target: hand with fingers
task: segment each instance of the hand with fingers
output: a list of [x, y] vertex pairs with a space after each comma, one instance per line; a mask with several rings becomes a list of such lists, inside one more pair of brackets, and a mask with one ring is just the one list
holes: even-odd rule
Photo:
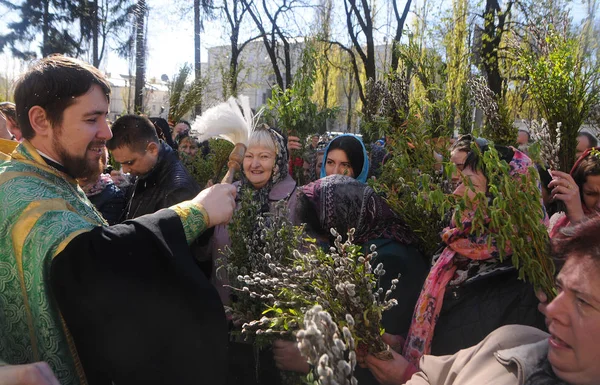
[[391, 352], [393, 356], [392, 360], [382, 360], [370, 354], [366, 356], [365, 363], [368, 368], [379, 383], [383, 385], [397, 385], [405, 383], [415, 371], [413, 366], [402, 356], [393, 350]]
[[220, 224], [224, 224], [230, 221], [236, 206], [235, 199], [237, 191], [235, 186], [228, 184], [217, 184], [203, 190], [193, 199], [193, 202], [200, 205], [205, 209], [209, 219], [209, 227], [215, 226]]
[[288, 153], [292, 154], [291, 153], [292, 150], [298, 150], [302, 148], [302, 144], [300, 142], [300, 138], [295, 136], [288, 136], [288, 140], [287, 145]]
[[564, 202], [567, 212], [567, 217], [571, 223], [577, 223], [584, 219], [585, 216], [582, 205], [579, 189], [572, 177], [567, 173], [553, 170], [551, 172], [553, 179], [548, 185], [548, 188], [551, 189], [551, 198], [554, 200], [559, 200]]
[[37, 363], [18, 365], [9, 365], [0, 367], [0, 384], [7, 385], [61, 385], [46, 362], [37, 362]]

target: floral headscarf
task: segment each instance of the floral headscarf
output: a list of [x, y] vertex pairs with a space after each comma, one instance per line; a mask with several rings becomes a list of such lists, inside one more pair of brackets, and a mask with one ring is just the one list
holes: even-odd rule
[[244, 172], [241, 173], [241, 182], [238, 191], [238, 196], [242, 196], [239, 193], [241, 189], [248, 188], [254, 189], [254, 199], [260, 201], [261, 212], [265, 212], [269, 211], [269, 195], [272, 188], [279, 182], [285, 179], [288, 174], [288, 158], [289, 158], [286, 141], [284, 137], [280, 133], [266, 125], [261, 125], [256, 128], [255, 131], [265, 130], [269, 133], [275, 145], [276, 155], [271, 177], [266, 186], [256, 190], [248, 180]]
[[[487, 247], [488, 235], [476, 236], [470, 234], [474, 212], [464, 212], [461, 228], [453, 221], [449, 227], [442, 231], [442, 241], [447, 245], [433, 266], [424, 284], [422, 291], [415, 307], [412, 323], [405, 344], [403, 354], [407, 360], [417, 367], [421, 356], [430, 353], [436, 323], [440, 313], [446, 288], [449, 283], [457, 285], [494, 271], [514, 269], [511, 265], [500, 264], [499, 253], [496, 243], [492, 242], [491, 247]], [[514, 154], [509, 163], [509, 174], [517, 183], [521, 183], [521, 175], [527, 175], [529, 167], [533, 165], [533, 161], [522, 152], [514, 149]], [[547, 217], [544, 210], [543, 222], [547, 223]], [[513, 251], [506, 249], [506, 255], [511, 255]], [[538, 181], [538, 188], [542, 188]]]
[[400, 220], [383, 199], [369, 186], [350, 177], [341, 175], [332, 175], [318, 180], [300, 188], [300, 190], [309, 201], [316, 212], [322, 229], [327, 232], [334, 227], [342, 236], [351, 228], [355, 229], [354, 239], [357, 244], [380, 238], [391, 239], [408, 245], [413, 242], [414, 236], [404, 222]]

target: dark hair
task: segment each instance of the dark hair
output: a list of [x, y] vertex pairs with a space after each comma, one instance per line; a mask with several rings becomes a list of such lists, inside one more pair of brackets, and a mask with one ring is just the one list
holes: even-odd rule
[[[486, 140], [486, 145], [480, 147], [480, 151], [470, 151], [465, 159], [464, 164], [464, 168], [470, 168], [475, 171], [481, 171], [488, 181], [489, 177], [486, 170], [485, 165], [481, 158], [485, 152], [489, 150], [489, 147]], [[514, 155], [514, 151], [511, 147], [501, 146], [495, 146], [499, 159], [505, 161], [509, 164], [512, 160]]]
[[37, 106], [43, 108], [49, 121], [53, 127], [61, 124], [64, 110], [74, 103], [76, 98], [88, 92], [92, 85], [99, 85], [109, 102], [111, 92], [110, 85], [102, 73], [91, 65], [80, 60], [58, 55], [51, 55], [40, 60], [35, 64], [24, 74], [17, 81], [14, 94], [16, 107], [17, 122], [25, 139], [30, 139], [35, 136], [35, 132], [29, 120], [29, 112], [32, 107]]
[[16, 117], [16, 108], [14, 103], [10, 102], [1, 102], [0, 105], [0, 113], [2, 113], [7, 119], [11, 121], [11, 123], [17, 126], [18, 128], [18, 125]]
[[124, 115], [116, 120], [112, 126], [113, 137], [107, 143], [107, 149], [112, 150], [126, 146], [136, 152], [144, 152], [150, 142], [159, 143], [159, 141], [155, 127], [149, 119], [143, 116], [135, 115]]
[[188, 121], [184, 120], [182, 120], [182, 119], [178, 121], [177, 124], [181, 123], [186, 125], [188, 128], [187, 130], [189, 131], [191, 129], [191, 125]]
[[485, 138], [475, 137], [471, 134], [467, 134], [461, 136], [454, 142], [450, 148], [450, 152], [457, 151], [471, 152], [471, 143], [474, 141], [479, 147], [481, 149], [488, 146], [488, 142]]
[[348, 158], [354, 172], [355, 178], [359, 176], [362, 172], [364, 161], [364, 156], [363, 147], [359, 139], [353, 136], [339, 136], [332, 140], [327, 151], [328, 155], [332, 150], [338, 149], [344, 151]]
[[600, 159], [595, 152], [589, 152], [585, 157], [578, 162], [571, 173], [573, 179], [579, 188], [580, 196], [581, 201], [583, 202], [583, 186], [586, 182], [588, 176], [600, 175]]
[[582, 131], [578, 133], [577, 137], [585, 136], [588, 140], [588, 147], [597, 147], [598, 145], [598, 139], [590, 133], [585, 131]]
[[600, 263], [600, 242], [598, 242], [598, 234], [600, 234], [600, 216], [596, 215], [574, 226], [569, 226], [561, 229], [557, 235], [551, 239], [552, 245], [552, 252], [553, 256], [556, 261], [565, 261], [567, 257], [572, 255], [579, 256], [590, 256], [596, 263]]
[[171, 128], [168, 123], [164, 118], [156, 117], [152, 117], [148, 119], [154, 124], [157, 133], [159, 138], [167, 143], [172, 149], [177, 149], [177, 143], [173, 140], [172, 136], [172, 132]]

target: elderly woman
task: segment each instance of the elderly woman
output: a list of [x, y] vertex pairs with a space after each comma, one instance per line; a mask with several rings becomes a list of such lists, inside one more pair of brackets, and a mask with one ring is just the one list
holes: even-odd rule
[[540, 310], [544, 313], [550, 334], [530, 327], [517, 325], [505, 326], [495, 331], [479, 344], [454, 355], [441, 357], [425, 356], [421, 359], [418, 369], [394, 352], [394, 360], [382, 361], [372, 356], [367, 356], [366, 363], [381, 384], [400, 384], [422, 385], [429, 384], [464, 385], [492, 383], [502, 385], [523, 385], [556, 384], [587, 385], [598, 384], [600, 380], [600, 368], [598, 364], [600, 355], [600, 248], [597, 238], [600, 231], [600, 218], [594, 218], [573, 228], [564, 228], [553, 240], [553, 252], [556, 258], [565, 263], [556, 279], [558, 295], [550, 304], [541, 303]]
[[552, 189], [551, 194], [552, 199], [562, 201], [566, 208], [566, 213], [558, 213], [553, 216], [551, 220], [551, 229], [550, 233], [551, 237], [557, 235], [561, 228], [580, 222], [588, 217], [597, 215], [600, 211], [600, 147], [595, 147], [585, 151], [577, 161], [573, 167], [570, 174], [558, 171], [552, 171], [553, 180], [549, 183], [548, 187]]
[[[435, 262], [426, 280], [415, 309], [412, 323], [405, 346], [404, 356], [415, 365], [424, 354], [445, 355], [478, 343], [493, 330], [506, 324], [521, 324], [544, 328], [543, 319], [537, 311], [537, 300], [532, 286], [518, 279], [518, 273], [509, 261], [513, 250], [505, 250], [509, 256], [500, 261], [498, 249], [493, 241], [488, 247], [488, 238], [491, 234], [485, 233], [478, 237], [471, 234], [474, 212], [466, 210], [461, 218], [454, 218], [450, 226], [442, 231], [442, 239], [446, 246], [440, 255], [434, 258]], [[472, 197], [480, 191], [487, 200], [488, 188], [488, 173], [494, 170], [484, 170], [479, 152], [472, 151], [465, 157], [462, 177], [468, 180], [471, 187], [462, 182], [453, 194], [460, 196], [468, 195]], [[509, 164], [509, 174], [516, 184], [522, 183], [521, 176], [526, 175], [532, 162], [524, 153], [509, 147], [497, 147], [498, 155]], [[545, 212], [540, 212], [539, 216], [546, 219]], [[483, 145], [482, 152], [488, 151]]]
[[320, 178], [334, 174], [347, 175], [365, 184], [366, 182], [369, 170], [369, 158], [365, 146], [360, 138], [352, 134], [343, 134], [332, 140], [326, 148], [324, 154], [324, 160], [321, 169]]
[[[238, 188], [238, 197], [242, 196], [242, 190], [251, 190], [253, 197], [253, 201], [259, 203], [260, 212], [273, 212], [278, 202], [285, 201], [290, 214], [290, 220], [294, 220], [296, 197], [296, 183], [288, 173], [288, 153], [285, 140], [280, 133], [264, 125], [256, 128], [249, 139], [249, 143], [243, 160], [241, 181], [234, 183]], [[229, 346], [229, 377], [226, 383], [240, 385], [269, 384], [277, 384], [280, 380], [279, 374], [274, 365], [271, 351], [267, 348], [258, 350], [250, 343], [238, 342], [231, 340]], [[223, 268], [227, 263], [222, 252], [231, 242], [227, 227], [223, 225], [216, 227], [208, 246], [208, 256], [212, 258], [214, 262], [213, 273], [211, 278], [220, 295], [222, 302], [226, 305], [231, 303], [230, 290], [224, 286], [228, 285], [227, 274]]]
[[[283, 200], [287, 202], [290, 220], [294, 221], [296, 198], [296, 182], [288, 173], [288, 153], [284, 138], [278, 132], [264, 125], [259, 127], [252, 133], [243, 159], [241, 181], [235, 183], [239, 191], [249, 188], [252, 192], [254, 201], [259, 202], [261, 212], [268, 212], [273, 210], [276, 203]], [[226, 264], [222, 250], [231, 243], [227, 227], [222, 225], [216, 227], [209, 245], [208, 253], [215, 263], [215, 268]], [[223, 286], [228, 284], [225, 274], [213, 274], [213, 282], [217, 288], [224, 304], [230, 303], [230, 291]], [[238, 194], [238, 199], [243, 194]]]

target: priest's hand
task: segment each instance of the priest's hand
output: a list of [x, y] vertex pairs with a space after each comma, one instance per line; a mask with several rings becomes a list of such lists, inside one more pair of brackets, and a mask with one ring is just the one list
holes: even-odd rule
[[202, 206], [208, 215], [209, 219], [208, 227], [210, 227], [226, 223], [231, 219], [235, 208], [236, 187], [229, 184], [217, 184], [201, 191], [193, 200], [193, 202]]
[[9, 365], [0, 367], [0, 384], [7, 385], [60, 385], [47, 363], [43, 362], [37, 362], [37, 363], [21, 365]]

